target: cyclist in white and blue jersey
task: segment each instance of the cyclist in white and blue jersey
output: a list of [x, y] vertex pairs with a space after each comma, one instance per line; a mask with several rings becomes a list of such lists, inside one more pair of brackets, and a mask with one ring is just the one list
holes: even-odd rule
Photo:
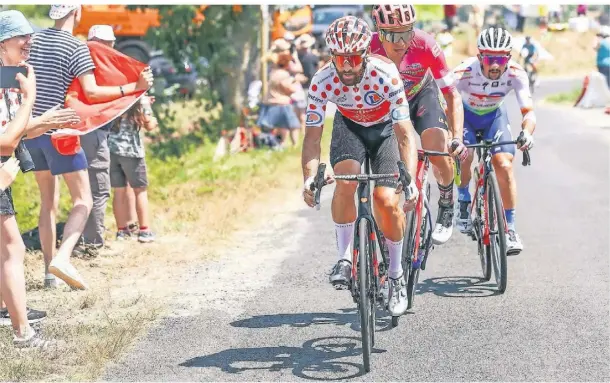
[[[482, 131], [484, 139], [491, 139], [501, 134], [500, 141], [513, 141], [508, 115], [504, 101], [510, 92], [514, 90], [523, 117], [522, 126], [525, 140], [523, 145], [517, 145], [520, 150], [531, 149], [534, 141], [532, 135], [535, 129], [536, 122], [527, 74], [520, 65], [511, 59], [513, 39], [509, 32], [501, 28], [490, 28], [482, 31], [477, 40], [479, 55], [466, 60], [453, 70], [457, 81], [456, 85], [462, 96], [464, 108], [464, 144], [476, 144], [476, 131]], [[523, 245], [515, 227], [516, 187], [512, 164], [515, 153], [515, 145], [505, 145], [492, 148], [492, 163], [497, 176], [508, 227], [507, 249], [510, 254], [517, 254], [523, 250]], [[461, 232], [466, 233], [471, 231], [470, 208], [471, 198], [469, 187], [474, 150], [470, 149], [468, 159], [461, 164], [461, 184], [458, 188], [458, 197], [460, 212], [456, 222]]]

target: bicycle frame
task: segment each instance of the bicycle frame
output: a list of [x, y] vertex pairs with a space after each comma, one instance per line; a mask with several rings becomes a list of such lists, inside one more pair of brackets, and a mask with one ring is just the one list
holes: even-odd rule
[[[486, 190], [489, 174], [494, 171], [491, 161], [492, 160], [491, 147], [505, 145], [513, 145], [520, 141], [523, 135], [520, 135], [518, 139], [513, 141], [493, 142], [499, 138], [499, 136], [491, 140], [482, 140], [482, 144], [465, 145], [469, 148], [476, 148], [479, 161], [477, 171], [479, 176], [477, 184], [475, 188], [475, 202], [480, 195], [480, 190], [483, 195], [483, 217], [479, 217], [483, 223], [483, 245], [490, 245], [490, 237], [489, 222], [487, 222], [488, 212], [489, 207]], [[529, 151], [525, 150], [523, 154], [523, 159], [522, 166], [530, 165], [531, 161], [529, 155]], [[509, 232], [505, 214], [502, 215], [505, 225], [505, 233]], [[476, 203], [471, 203], [471, 218], [476, 207]], [[481, 137], [477, 133], [477, 138]]]
[[[483, 203], [483, 216], [479, 217], [483, 223], [483, 244], [487, 246], [490, 245], [490, 235], [489, 224], [487, 221], [489, 205], [486, 191], [488, 175], [494, 171], [491, 161], [492, 157], [490, 148], [483, 148], [483, 154], [480, 153], [480, 149], [476, 151], [479, 158], [478, 171], [479, 176], [477, 184], [475, 188], [475, 198], [479, 198], [480, 193], [482, 193]], [[475, 208], [477, 204], [473, 203], [471, 206], [471, 218]], [[505, 215], [502, 214], [505, 224], [505, 232], [508, 232]]]
[[[384, 283], [386, 276], [388, 261], [387, 251], [385, 243], [383, 233], [381, 233], [372, 213], [371, 194], [371, 180], [360, 180], [357, 191], [358, 201], [357, 211], [358, 213], [357, 219], [354, 225], [354, 234], [352, 264], [352, 281], [357, 281], [357, 269], [359, 254], [359, 224], [362, 219], [368, 220], [371, 228], [373, 228], [369, 239], [371, 251], [373, 272], [375, 286], [373, 286], [373, 291], [379, 291], [379, 285]], [[357, 283], [352, 283], [351, 293], [353, 298], [356, 303], [358, 298]], [[382, 261], [383, 268], [380, 276], [379, 268], [380, 264], [377, 255], [376, 244], [379, 245]], [[365, 165], [364, 174], [370, 175], [370, 165], [368, 155], [365, 159]]]
[[419, 256], [419, 248], [421, 244], [421, 225], [423, 217], [422, 213], [426, 198], [424, 194], [428, 184], [428, 173], [430, 164], [430, 160], [423, 150], [418, 150], [418, 162], [416, 176], [416, 185], [419, 191], [418, 201], [415, 208], [415, 212], [420, 212], [420, 214], [414, 214], [417, 218], [414, 241], [413, 253], [412, 255], [414, 264], [418, 264]]

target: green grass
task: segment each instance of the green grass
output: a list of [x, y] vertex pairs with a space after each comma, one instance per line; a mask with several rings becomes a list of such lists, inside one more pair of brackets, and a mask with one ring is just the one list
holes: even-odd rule
[[[255, 177], [272, 178], [284, 171], [292, 173], [300, 168], [300, 146], [295, 149], [288, 149], [282, 152], [277, 152], [265, 149], [228, 156], [217, 162], [212, 161], [217, 143], [206, 143], [178, 158], [173, 157], [163, 160], [155, 157], [153, 152], [148, 149], [146, 158], [150, 188], [149, 197], [152, 205], [160, 206], [170, 203], [183, 202], [175, 200], [176, 189], [188, 183], [196, 188], [195, 196], [204, 196], [220, 189], [231, 193], [244, 180]], [[22, 233], [37, 227], [40, 205], [40, 198], [33, 172], [19, 174], [12, 187], [19, 228]], [[71, 206], [69, 193], [63, 180], [60, 176], [60, 202], [57, 222], [65, 221]], [[328, 119], [322, 144], [323, 154], [328, 150], [332, 123]], [[112, 216], [112, 198], [108, 203], [107, 218]]]
[[562, 104], [574, 104], [580, 95], [582, 90], [580, 87], [578, 87], [568, 92], [557, 93], [547, 97], [546, 101], [553, 103]]

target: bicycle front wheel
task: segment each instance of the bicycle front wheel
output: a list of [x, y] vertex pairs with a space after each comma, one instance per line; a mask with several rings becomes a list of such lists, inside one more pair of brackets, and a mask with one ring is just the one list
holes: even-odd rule
[[491, 253], [491, 258], [498, 290], [501, 294], [505, 292], [507, 285], [507, 255], [506, 232], [504, 216], [504, 211], [497, 181], [496, 176], [494, 172], [490, 172], [488, 176], [487, 183], [488, 219], [487, 223], [489, 227], [490, 239], [490, 245], [487, 246], [487, 251]]
[[372, 353], [374, 324], [372, 317], [373, 311], [373, 298], [371, 293], [373, 276], [370, 272], [370, 263], [369, 230], [369, 223], [367, 219], [361, 219], [359, 223], [359, 255], [358, 268], [359, 288], [360, 292], [359, 297], [359, 306], [362, 344], [364, 368], [366, 372], [370, 372], [370, 358]]

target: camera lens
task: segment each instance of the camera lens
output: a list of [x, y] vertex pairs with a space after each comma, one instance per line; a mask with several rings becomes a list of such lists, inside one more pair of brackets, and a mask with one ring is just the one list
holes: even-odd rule
[[19, 162], [20, 169], [24, 173], [34, 170], [35, 166], [32, 159], [30, 154], [22, 139], [15, 150], [15, 156]]

